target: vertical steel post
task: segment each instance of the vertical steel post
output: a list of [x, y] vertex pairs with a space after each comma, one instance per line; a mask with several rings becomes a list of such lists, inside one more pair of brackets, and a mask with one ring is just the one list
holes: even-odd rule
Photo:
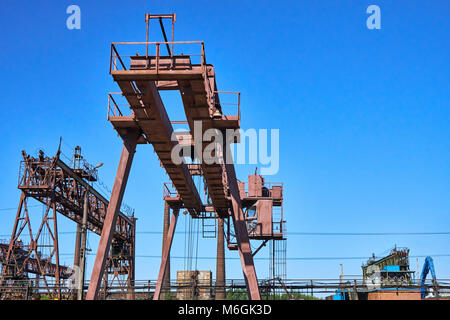
[[81, 224], [79, 223], [77, 223], [76, 235], [75, 244], [75, 249], [74, 260], [73, 264], [75, 267], [79, 267], [80, 259], [80, 254], [81, 236]]
[[149, 32], [149, 14], [146, 13], [145, 17], [146, 23], [146, 59], [148, 65], [148, 48]]
[[132, 217], [132, 229], [131, 250], [131, 257], [129, 257], [129, 262], [130, 268], [128, 276], [128, 288], [127, 292], [128, 300], [135, 300], [135, 292], [134, 288], [135, 282], [135, 248], [136, 240], [135, 242], [136, 236], [136, 218]]
[[[75, 249], [74, 256], [74, 260], [73, 264], [75, 273], [78, 269], [79, 271], [80, 261], [80, 257], [81, 237], [81, 223], [76, 223], [77, 227], [76, 230]], [[76, 285], [76, 289], [73, 290], [73, 295], [74, 299], [78, 299], [79, 293], [79, 288], [77, 283]]]
[[81, 239], [79, 267], [80, 272], [79, 274], [78, 283], [77, 300], [82, 300], [83, 298], [84, 285], [85, 275], [86, 253], [87, 229], [87, 218], [89, 209], [88, 194], [88, 190], [87, 188], [84, 195], [83, 214], [81, 228]]
[[[171, 57], [173, 57], [174, 53], [173, 54], [174, 40], [174, 22], [175, 16], [172, 16], [172, 27], [171, 42]], [[173, 60], [172, 61], [173, 63]]]
[[225, 293], [225, 261], [224, 238], [224, 218], [218, 218], [217, 246], [216, 274], [216, 292], [215, 296], [216, 300], [221, 300], [225, 299], [226, 294]]
[[122, 201], [128, 178], [132, 162], [136, 148], [137, 140], [140, 135], [140, 131], [131, 129], [123, 136], [124, 143], [120, 160], [109, 204], [107, 210], [104, 222], [101, 236], [91, 277], [87, 294], [86, 295], [86, 300], [93, 300], [97, 298], [98, 293], [101, 283], [113, 235], [115, 225]]
[[[164, 209], [163, 234], [162, 249], [162, 254], [164, 254], [164, 248], [167, 242], [167, 236], [170, 224], [170, 207], [166, 201], [165, 200]], [[162, 288], [162, 292], [163, 294], [161, 298], [164, 299], [165, 297], [166, 292], [170, 292], [170, 254], [167, 258], [167, 260], [164, 277], [163, 280]]]
[[173, 210], [165, 245], [164, 245], [160, 268], [154, 295], [152, 300], [159, 300], [161, 291], [162, 284], [164, 276], [166, 269], [166, 265], [169, 256], [174, 234], [179, 213], [179, 208], [172, 209]]

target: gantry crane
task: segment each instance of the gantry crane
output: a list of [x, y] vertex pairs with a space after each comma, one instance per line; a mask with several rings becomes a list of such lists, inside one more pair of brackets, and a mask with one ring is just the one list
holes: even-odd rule
[[[250, 242], [251, 237], [258, 239], [282, 238], [282, 228], [275, 237], [272, 231], [272, 220], [266, 214], [272, 214], [270, 210], [273, 203], [277, 200], [259, 199], [257, 195], [248, 195], [239, 186], [233, 162], [229, 153], [223, 150], [229, 150], [229, 144], [239, 142], [239, 133], [231, 141], [219, 141], [220, 148], [211, 153], [212, 161], [206, 161], [202, 158], [211, 142], [198, 139], [211, 129], [222, 134], [228, 129], [236, 130], [240, 128], [240, 107], [235, 115], [224, 115], [219, 95], [214, 65], [206, 63], [205, 47], [203, 41], [173, 41], [175, 14], [159, 15], [146, 14], [147, 38], [145, 42], [116, 42], [111, 44], [110, 73], [121, 90], [119, 94], [126, 99], [129, 108], [121, 110], [116, 100], [121, 97], [109, 94], [108, 119], [123, 141], [123, 148], [105, 221], [86, 299], [96, 299], [101, 285], [103, 271], [111, 240], [113, 228], [126, 186], [137, 144], [151, 144], [176, 191], [175, 199], [167, 199], [173, 211], [163, 249], [162, 259], [154, 299], [159, 299], [173, 237], [175, 231], [179, 210], [185, 208], [193, 218], [201, 218], [204, 212], [211, 212], [221, 219], [227, 219], [232, 222], [236, 241], [230, 248], [238, 250], [247, 287], [249, 299], [260, 299], [260, 295]], [[164, 90], [174, 90], [179, 91], [190, 132], [182, 134], [175, 132], [172, 125], [179, 122], [170, 120], [160, 94]], [[194, 149], [193, 158], [200, 159], [196, 168], [184, 162], [175, 163], [172, 156], [173, 148]], [[211, 205], [203, 203], [194, 183], [192, 170], [201, 170], [207, 187]], [[255, 206], [259, 209], [261, 222], [264, 220], [264, 229], [255, 229], [250, 235], [248, 230], [249, 220], [243, 209]], [[159, 20], [165, 42], [149, 42], [149, 24], [152, 19]], [[172, 40], [168, 42], [162, 19], [170, 19], [172, 23]], [[175, 49], [191, 48], [197, 45], [198, 51], [192, 54], [175, 54]], [[136, 55], [119, 54], [120, 48], [124, 47], [129, 51], [136, 49]], [[282, 192], [281, 189], [274, 188], [271, 192], [277, 195], [279, 203]], [[258, 192], [262, 191], [262, 185]]]
[[[81, 269], [76, 285], [78, 298], [82, 298], [84, 276], [84, 264], [86, 256], [86, 234], [88, 230], [100, 235], [104, 226], [106, 212], [110, 202], [94, 188], [90, 183], [97, 180], [97, 169], [84, 161], [80, 161], [80, 150], [77, 146], [72, 168], [62, 160], [60, 150], [52, 157], [47, 156], [43, 151], [39, 151], [39, 155], [35, 157], [22, 151], [23, 159], [20, 164], [19, 183], [18, 188], [22, 191], [11, 237], [8, 243], [0, 244], [0, 251], [2, 258], [2, 273], [0, 279], [0, 286], [13, 286], [22, 279], [26, 278], [27, 274], [33, 274], [44, 282], [48, 294], [61, 298], [61, 280], [70, 278], [74, 270], [60, 264], [59, 253], [57, 212], [77, 223], [77, 237], [76, 241], [74, 265]], [[135, 239], [135, 226], [136, 220], [133, 216], [118, 210], [117, 217], [114, 226], [110, 245], [112, 249], [104, 266], [105, 281], [110, 275], [110, 281], [118, 283], [129, 298], [133, 298], [133, 292], [135, 265], [134, 243]], [[31, 217], [28, 206], [28, 198], [34, 199], [43, 204], [45, 208], [37, 232], [32, 230]], [[46, 279], [50, 277], [54, 279], [55, 285], [50, 285]], [[29, 242], [22, 237], [28, 233]], [[49, 251], [49, 255], [43, 255], [44, 251]]]

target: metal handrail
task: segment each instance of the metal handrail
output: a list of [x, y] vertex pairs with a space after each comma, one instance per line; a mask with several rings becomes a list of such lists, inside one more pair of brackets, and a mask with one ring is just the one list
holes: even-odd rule
[[[163, 193], [163, 197], [170, 197], [177, 196], [178, 194], [178, 193], [175, 188], [174, 189], [173, 183], [167, 182], [168, 183], [164, 183]], [[171, 185], [173, 190], [170, 189], [168, 185]]]
[[116, 95], [122, 94], [120, 93], [108, 93], [108, 106], [107, 119], [109, 120], [111, 112], [111, 101], [113, 102], [114, 106], [114, 110], [112, 114], [113, 118], [114, 117], [116, 116], [116, 109], [119, 115], [119, 116], [123, 116], [123, 114], [120, 109], [118, 105], [113, 97], [114, 94], [118, 94]]
[[214, 97], [215, 100], [215, 95], [226, 94], [233, 94], [237, 95], [237, 103], [227, 102], [219, 102], [217, 103], [221, 105], [219, 106], [226, 105], [237, 106], [237, 112], [238, 120], [242, 119], [241, 118], [240, 104], [241, 100], [241, 92], [237, 91], [213, 91]]
[[[122, 59], [117, 50], [116, 45], [146, 45], [147, 48], [149, 44], [150, 45], [155, 45], [156, 49], [156, 55], [155, 55], [157, 62], [156, 67], [158, 71], [159, 67], [159, 63], [160, 54], [159, 49], [160, 45], [171, 44], [173, 48], [174, 44], [201, 44], [201, 65], [205, 74], [206, 70], [206, 60], [204, 46], [204, 41], [171, 41], [167, 42], [163, 41], [159, 41], [157, 42], [111, 42], [110, 65], [110, 71], [118, 71], [117, 64], [117, 59], [118, 59], [123, 69], [123, 70], [127, 70], [125, 65]], [[172, 49], [170, 53], [170, 57], [173, 58], [174, 54], [174, 50]], [[148, 52], [147, 50], [144, 56], [148, 58]], [[197, 54], [192, 55], [185, 55], [188, 56], [200, 56]]]

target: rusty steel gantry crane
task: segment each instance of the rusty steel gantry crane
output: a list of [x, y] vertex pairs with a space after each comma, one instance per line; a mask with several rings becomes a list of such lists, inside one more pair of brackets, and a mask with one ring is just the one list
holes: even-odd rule
[[[38, 157], [32, 157], [22, 150], [23, 159], [20, 165], [18, 188], [22, 191], [12, 233], [9, 243], [0, 245], [0, 251], [2, 258], [2, 274], [0, 279], [2, 290], [7, 292], [9, 287], [14, 286], [14, 282], [25, 278], [28, 273], [36, 275], [37, 279], [42, 279], [48, 293], [61, 299], [61, 291], [60, 280], [70, 278], [73, 271], [65, 266], [60, 265], [57, 220], [57, 212], [77, 223], [77, 234], [74, 264], [84, 271], [84, 263], [86, 255], [86, 245], [82, 243], [81, 228], [85, 232], [89, 230], [97, 234], [101, 234], [109, 201], [89, 184], [97, 179], [97, 169], [84, 162], [81, 166], [78, 157], [78, 166], [71, 167], [61, 160], [59, 149], [54, 157], [48, 157], [40, 150]], [[105, 283], [111, 282], [123, 287], [122, 291], [127, 293], [129, 298], [133, 298], [133, 291], [135, 267], [135, 218], [119, 211], [114, 228], [111, 254], [107, 258], [105, 266]], [[33, 233], [31, 225], [31, 219], [27, 203], [28, 198], [33, 198], [45, 206], [44, 213], [37, 232]], [[82, 299], [83, 276], [77, 286], [78, 299]], [[29, 243], [25, 244], [21, 237], [25, 231], [29, 234]], [[48, 285], [47, 277], [54, 278], [55, 282], [54, 286]], [[50, 254], [45, 256], [41, 253], [50, 248]], [[49, 239], [42, 240], [44, 234], [50, 235]]]
[[[177, 146], [192, 147], [197, 155], [203, 155], [209, 142], [194, 141], [196, 123], [201, 122], [201, 137], [209, 129], [214, 129], [223, 133], [226, 129], [240, 129], [240, 108], [237, 115], [224, 115], [217, 87], [214, 66], [206, 62], [205, 50], [203, 41], [173, 41], [175, 14], [159, 15], [146, 14], [147, 38], [145, 42], [115, 42], [111, 44], [110, 73], [121, 90], [120, 94], [127, 100], [127, 104], [131, 113], [124, 114], [114, 99], [114, 94], [109, 94], [108, 119], [123, 141], [123, 147], [105, 220], [87, 294], [85, 299], [97, 299], [107, 258], [115, 223], [126, 186], [137, 144], [151, 144], [176, 191], [175, 199], [165, 199], [173, 210], [165, 239], [154, 299], [159, 299], [180, 208], [185, 208], [193, 218], [202, 218], [203, 213], [212, 212], [220, 219], [226, 219], [233, 222], [236, 243], [231, 248], [238, 250], [247, 287], [249, 299], [260, 299], [260, 295], [250, 242], [250, 236], [257, 239], [274, 238], [282, 238], [282, 229], [277, 236], [272, 232], [262, 235], [263, 229], [249, 234], [248, 223], [243, 210], [245, 205], [250, 206], [257, 204], [258, 208], [265, 208], [261, 211], [268, 212], [269, 205], [263, 201], [259, 202], [256, 193], [243, 198], [243, 191], [239, 186], [232, 160], [227, 157], [227, 153], [215, 153], [215, 157], [220, 160], [213, 163], [202, 162], [195, 168], [185, 163], [175, 164], [171, 157], [172, 149]], [[161, 90], [176, 90], [180, 92], [190, 134], [175, 134], [176, 140], [172, 139], [174, 133], [173, 124], [178, 122], [170, 120], [160, 95]], [[194, 170], [201, 169], [212, 205], [203, 204], [193, 180]], [[148, 42], [149, 22], [153, 19], [159, 20], [165, 42]], [[122, 45], [140, 47], [144, 52], [121, 56], [118, 52], [118, 47]], [[194, 54], [174, 54], [174, 47], [179, 47], [198, 45], [198, 51]], [[168, 41], [161, 19], [172, 19], [172, 40]], [[222, 145], [223, 150], [236, 141], [224, 141]], [[167, 53], [161, 55], [161, 46], [166, 47]], [[265, 223], [270, 220], [262, 213], [261, 216]], [[201, 61], [193, 62], [198, 56]]]

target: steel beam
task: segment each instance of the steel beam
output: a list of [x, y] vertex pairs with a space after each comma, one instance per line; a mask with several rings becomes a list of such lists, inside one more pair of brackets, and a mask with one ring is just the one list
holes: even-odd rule
[[172, 214], [166, 240], [164, 245], [160, 268], [154, 295], [152, 300], [159, 300], [164, 277], [166, 272], [166, 268], [167, 262], [169, 257], [172, 244], [177, 221], [179, 213], [179, 208], [174, 208]]
[[77, 227], [76, 231], [75, 248], [74, 261], [74, 265], [75, 267], [79, 267], [80, 258], [80, 254], [81, 236], [81, 224], [77, 223], [76, 222]]
[[56, 283], [58, 287], [57, 292], [58, 299], [61, 299], [60, 277], [60, 273], [59, 254], [59, 246], [58, 235], [57, 220], [57, 216], [56, 203], [55, 199], [52, 199], [53, 221], [53, 231], [54, 233], [52, 237], [53, 239], [53, 244], [55, 256], [56, 273], [55, 274], [55, 283]]
[[232, 216], [240, 258], [248, 293], [249, 299], [254, 300], [261, 300], [260, 295], [253, 257], [246, 223], [244, 218], [237, 181], [234, 165], [232, 164], [225, 164], [232, 205]]
[[[164, 204], [164, 210], [163, 231], [162, 253], [163, 255], [164, 253], [164, 248], [167, 241], [167, 236], [170, 224], [170, 207], [167, 201], [165, 201]], [[162, 297], [164, 300], [164, 295], [166, 291], [165, 287], [166, 288], [170, 288], [170, 254], [167, 258], [167, 261], [165, 270], [165, 274], [163, 280], [163, 285], [162, 283], [163, 291], [162, 289], [163, 297]]]
[[124, 193], [128, 178], [136, 147], [137, 142], [141, 132], [135, 129], [130, 129], [124, 136], [123, 134], [124, 143], [120, 160], [109, 204], [107, 210], [101, 236], [91, 277], [87, 294], [86, 295], [86, 300], [94, 300], [97, 298], [98, 292], [101, 286], [101, 283], [113, 235], [115, 223], [119, 213]]

